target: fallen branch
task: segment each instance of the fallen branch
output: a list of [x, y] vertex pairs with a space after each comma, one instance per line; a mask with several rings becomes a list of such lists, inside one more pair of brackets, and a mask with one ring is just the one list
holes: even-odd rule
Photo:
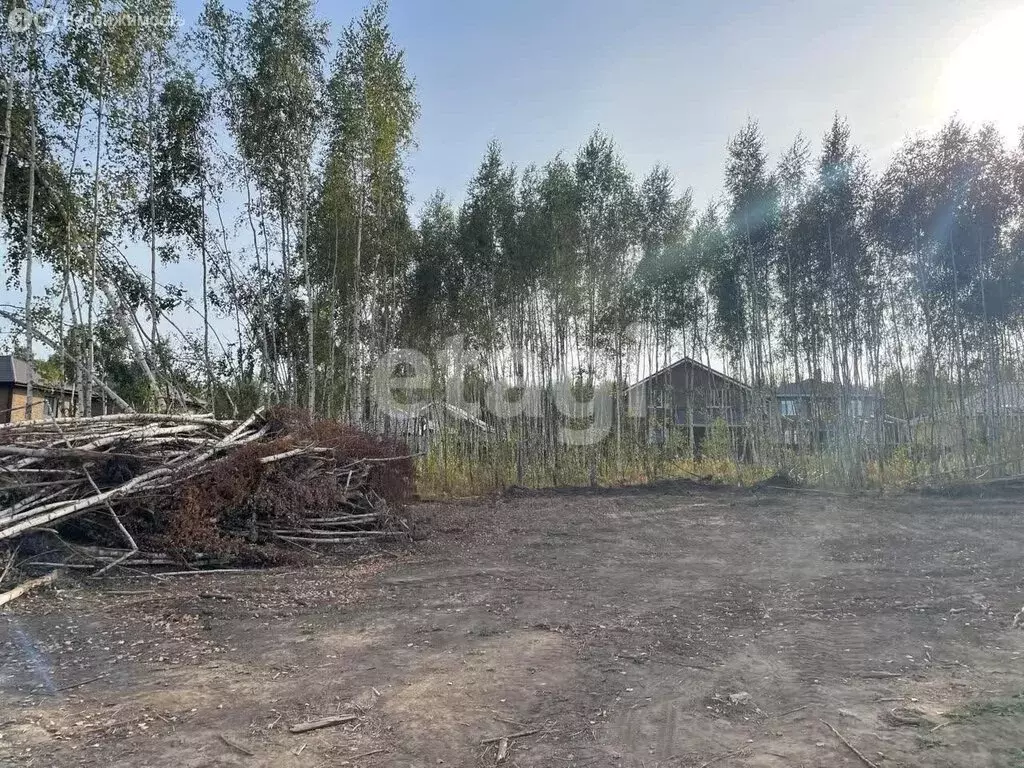
[[239, 752], [248, 756], [255, 756], [255, 753], [251, 751], [239, 744], [229, 739], [224, 734], [218, 734], [218, 736], [223, 743]]
[[289, 733], [298, 734], [343, 724], [358, 719], [358, 715], [354, 714], [347, 714], [328, 717], [319, 720], [296, 724], [289, 727]]
[[0, 594], [0, 607], [14, 600], [35, 588], [49, 584], [55, 581], [63, 574], [63, 570], [55, 570], [43, 576], [27, 581], [15, 588], [4, 593]]
[[481, 745], [486, 745], [500, 742], [503, 740], [512, 740], [512, 739], [525, 737], [537, 734], [542, 730], [540, 727], [528, 730], [522, 731], [515, 733], [485, 739], [480, 742]]
[[106, 678], [109, 673], [104, 673], [99, 675], [71, 684], [57, 688], [55, 692], [62, 692], [75, 689], [100, 680]]
[[848, 741], [837, 729], [827, 722], [823, 720], [820, 721], [825, 725], [839, 738], [841, 742], [857, 756], [864, 764], [870, 768], [878, 768], [878, 766], [869, 759]]
[[[106, 506], [119, 530], [129, 544], [130, 549], [120, 556], [98, 570], [93, 576], [99, 576], [124, 562], [139, 553], [139, 547], [130, 533], [125, 527], [118, 516], [112, 505], [107, 501]], [[90, 474], [86, 469], [85, 474], [91, 486], [96, 493], [100, 493], [100, 490]]]

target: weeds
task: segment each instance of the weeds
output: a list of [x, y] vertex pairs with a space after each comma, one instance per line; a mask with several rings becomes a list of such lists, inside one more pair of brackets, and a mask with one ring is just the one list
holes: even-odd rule
[[987, 716], [1006, 717], [1024, 716], [1024, 693], [1015, 695], [1009, 699], [995, 700], [985, 700], [970, 702], [943, 715], [952, 722], [961, 723], [977, 718]]
[[535, 488], [594, 485], [608, 487], [643, 484], [660, 480], [687, 478], [713, 483], [743, 486], [752, 485], [771, 476], [776, 471], [772, 467], [741, 462], [722, 454], [694, 459], [684, 456], [690, 449], [678, 445], [652, 446], [625, 445], [617, 452], [612, 442], [596, 447], [561, 446], [558, 450], [524, 450], [514, 442], [496, 440], [485, 445], [472, 445], [442, 438], [417, 463], [416, 486], [420, 498], [462, 497], [482, 495], [513, 486]]
[[822, 445], [812, 451], [773, 447], [753, 461], [730, 426], [716, 421], [692, 447], [686, 429], [670, 428], [657, 435], [625, 430], [620, 439], [610, 436], [597, 445], [580, 446], [560, 445], [549, 436], [528, 430], [497, 435], [471, 436], [454, 429], [432, 435], [425, 455], [416, 463], [417, 487], [421, 498], [466, 497], [491, 493], [513, 486], [535, 488], [596, 485], [606, 487], [641, 484], [660, 480], [684, 478], [737, 486], [751, 486], [781, 473], [808, 487], [849, 490], [908, 490], [951, 485], [1020, 471], [1019, 462], [1011, 458], [999, 464], [985, 464], [987, 453], [981, 448], [967, 455], [950, 453], [925, 461], [920, 446], [900, 445], [881, 455], [854, 444]]

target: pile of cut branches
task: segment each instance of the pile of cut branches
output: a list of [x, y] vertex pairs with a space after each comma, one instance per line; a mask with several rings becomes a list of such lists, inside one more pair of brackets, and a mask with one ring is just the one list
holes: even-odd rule
[[406, 446], [333, 422], [311, 422], [300, 413], [280, 409], [257, 413], [242, 422], [216, 419], [209, 415], [123, 414], [86, 418], [52, 419], [0, 425], [0, 549], [20, 549], [30, 562], [104, 571], [118, 565], [182, 565], [190, 567], [267, 564], [293, 561], [317, 552], [323, 547], [405, 535], [405, 524], [396, 513], [409, 494], [413, 468]]

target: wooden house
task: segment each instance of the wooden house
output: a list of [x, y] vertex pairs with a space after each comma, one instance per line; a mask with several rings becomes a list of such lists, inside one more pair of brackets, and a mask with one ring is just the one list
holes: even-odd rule
[[810, 447], [827, 444], [833, 437], [838, 425], [843, 422], [855, 429], [867, 429], [878, 416], [882, 416], [884, 408], [882, 394], [874, 389], [856, 386], [846, 387], [815, 377], [792, 383], [781, 384], [777, 389], [775, 395], [782, 428], [782, 441], [785, 446], [793, 448]]
[[747, 422], [751, 391], [750, 387], [742, 382], [689, 357], [685, 357], [627, 388], [627, 404], [631, 415], [645, 420], [652, 440], [658, 443], [666, 438], [669, 430], [682, 431], [691, 446], [698, 451], [712, 425], [718, 422], [729, 427], [735, 445], [741, 445], [745, 426]]

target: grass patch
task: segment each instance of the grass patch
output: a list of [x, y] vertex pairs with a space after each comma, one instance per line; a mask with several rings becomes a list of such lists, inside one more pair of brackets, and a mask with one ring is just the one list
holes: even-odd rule
[[[591, 463], [587, 458], [567, 451], [558, 462], [536, 461], [518, 462], [515, 457], [494, 452], [484, 457], [467, 457], [463, 455], [428, 455], [417, 462], [416, 487], [420, 499], [471, 497], [500, 491], [514, 485], [536, 489], [565, 486], [585, 487], [591, 484]], [[624, 456], [600, 455], [594, 463], [593, 478], [597, 487], [617, 487], [644, 484], [660, 480], [687, 479], [736, 486], [748, 486], [771, 477], [774, 470], [769, 466], [747, 464], [730, 459], [707, 459], [694, 460], [671, 457], [632, 454]]]
[[1017, 694], [1008, 699], [981, 700], [970, 702], [942, 715], [953, 722], [962, 723], [977, 718], [990, 716], [995, 717], [1015, 717], [1024, 716], [1024, 694]]

